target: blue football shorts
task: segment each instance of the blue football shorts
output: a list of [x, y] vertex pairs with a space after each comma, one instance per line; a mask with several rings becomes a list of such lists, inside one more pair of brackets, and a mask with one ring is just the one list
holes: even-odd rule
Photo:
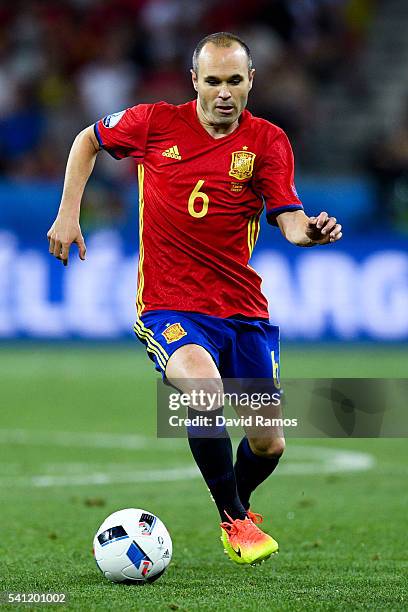
[[189, 344], [196, 344], [205, 348], [212, 357], [223, 379], [231, 378], [272, 379], [279, 385], [279, 327], [271, 325], [266, 319], [251, 319], [238, 315], [231, 318], [222, 318], [191, 312], [158, 310], [145, 313], [135, 322], [134, 331], [147, 350], [149, 357], [154, 361], [157, 371], [161, 372], [164, 380], [166, 365], [171, 355], [180, 347]]

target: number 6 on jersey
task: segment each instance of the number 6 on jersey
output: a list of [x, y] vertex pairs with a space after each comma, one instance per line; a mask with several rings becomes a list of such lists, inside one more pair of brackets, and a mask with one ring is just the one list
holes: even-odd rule
[[[198, 180], [198, 181], [190, 195], [188, 202], [188, 210], [191, 216], [197, 218], [202, 218], [207, 214], [208, 210], [209, 202], [209, 198], [206, 193], [200, 191], [200, 188], [204, 185], [204, 180]], [[202, 206], [200, 210], [196, 211], [194, 204], [196, 199], [202, 199]]]

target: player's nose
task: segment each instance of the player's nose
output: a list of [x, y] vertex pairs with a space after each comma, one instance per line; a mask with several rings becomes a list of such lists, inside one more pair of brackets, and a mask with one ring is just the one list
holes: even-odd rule
[[230, 98], [231, 96], [231, 94], [228, 88], [229, 87], [223, 86], [220, 90], [217, 96], [223, 100], [226, 100]]

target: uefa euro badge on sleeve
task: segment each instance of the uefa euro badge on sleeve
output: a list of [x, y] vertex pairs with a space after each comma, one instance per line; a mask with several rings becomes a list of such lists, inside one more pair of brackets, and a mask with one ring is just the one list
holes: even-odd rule
[[230, 168], [229, 175], [239, 180], [244, 180], [252, 177], [253, 172], [254, 162], [256, 155], [257, 154], [244, 150], [232, 152], [231, 168]]
[[165, 337], [167, 344], [177, 341], [188, 334], [184, 329], [180, 323], [174, 323], [166, 328], [162, 335]]
[[103, 119], [103, 125], [107, 128], [112, 128], [116, 126], [125, 113], [127, 109], [108, 115]]

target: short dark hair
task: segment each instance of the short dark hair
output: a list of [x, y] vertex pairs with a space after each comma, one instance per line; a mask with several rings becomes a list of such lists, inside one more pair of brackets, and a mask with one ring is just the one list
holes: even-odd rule
[[202, 49], [207, 43], [211, 43], [218, 47], [226, 48], [231, 46], [235, 42], [239, 44], [246, 52], [248, 60], [248, 70], [251, 71], [253, 63], [250, 50], [247, 44], [237, 35], [227, 32], [219, 32], [206, 35], [197, 45], [193, 53], [192, 60], [192, 67], [194, 72], [198, 73], [198, 60]]

